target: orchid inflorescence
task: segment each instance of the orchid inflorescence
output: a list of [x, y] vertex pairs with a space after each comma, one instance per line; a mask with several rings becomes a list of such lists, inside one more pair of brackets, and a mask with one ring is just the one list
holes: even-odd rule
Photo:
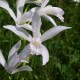
[[[19, 66], [20, 64], [26, 62], [24, 63], [29, 63], [29, 59], [26, 58], [31, 55], [31, 56], [34, 55], [42, 55], [42, 64], [45, 65], [49, 60], [49, 54], [48, 49], [41, 43], [43, 42], [49, 39], [50, 39], [55, 36], [62, 31], [68, 29], [72, 28], [70, 27], [62, 26], [58, 26], [55, 21], [50, 15], [53, 15], [57, 17], [63, 22], [64, 22], [64, 16], [63, 18], [64, 12], [61, 8], [57, 7], [53, 7], [52, 5], [47, 5], [49, 1], [50, 0], [16, 0], [16, 7], [17, 13], [16, 15], [10, 7], [7, 1], [5, 0], [0, 0], [0, 7], [3, 8], [8, 11], [8, 12], [13, 19], [15, 23], [15, 25], [5, 25], [3, 26], [4, 28], [9, 30], [16, 34], [18, 36], [24, 39], [25, 40], [29, 41], [29, 44], [26, 45], [22, 51], [18, 54], [18, 50], [19, 50], [21, 45], [21, 41], [20, 41], [13, 46], [9, 53], [8, 58], [8, 62], [6, 62], [2, 54], [2, 52], [0, 49], [0, 64], [2, 64], [2, 65], [8, 73], [13, 74], [17, 72], [24, 71], [24, 70], [28, 71], [32, 71], [32, 69], [27, 65], [19, 67], [21, 66]], [[42, 26], [41, 18], [42, 16], [51, 22], [54, 27], [51, 28], [42, 34], [41, 34], [40, 30], [41, 32], [41, 24]], [[28, 11], [23, 12], [24, 6], [26, 4], [31, 4], [29, 3], [33, 3], [37, 5], [39, 7], [35, 7], [31, 9]], [[32, 34], [31, 36], [29, 32], [26, 31], [28, 30], [32, 32]]]

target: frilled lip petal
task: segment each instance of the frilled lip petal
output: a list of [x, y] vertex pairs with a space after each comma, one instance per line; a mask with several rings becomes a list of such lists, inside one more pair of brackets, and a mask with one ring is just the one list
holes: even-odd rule
[[41, 37], [41, 41], [43, 42], [55, 36], [59, 33], [63, 31], [63, 30], [70, 29], [72, 27], [60, 26], [56, 26], [58, 27], [54, 27], [45, 32]]
[[16, 17], [14, 13], [11, 8], [10, 8], [8, 3], [6, 3], [8, 2], [4, 0], [0, 0], [0, 7], [1, 7], [7, 10], [8, 12], [14, 20], [16, 23]]
[[41, 50], [42, 54], [41, 52], [42, 58], [43, 65], [45, 65], [49, 60], [49, 53], [47, 49], [44, 45], [41, 45], [41, 48], [42, 52]]
[[46, 14], [57, 16], [63, 23], [64, 20], [64, 16], [63, 18], [64, 12], [61, 8], [57, 7], [47, 6], [41, 10]]
[[25, 66], [23, 66], [18, 68], [14, 70], [13, 70], [12, 74], [22, 71], [32, 71], [31, 67], [27, 65]]
[[22, 28], [17, 27], [12, 25], [8, 25], [6, 26], [2, 26], [5, 28], [12, 31], [13, 32], [20, 37], [24, 39], [29, 41], [29, 43], [32, 39], [32, 36], [25, 30]]

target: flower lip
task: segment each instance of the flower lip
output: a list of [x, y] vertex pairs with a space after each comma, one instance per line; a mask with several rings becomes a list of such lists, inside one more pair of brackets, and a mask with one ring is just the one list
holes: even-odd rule
[[32, 44], [37, 47], [41, 45], [41, 41], [40, 38], [33, 38], [32, 40]]
[[32, 54], [34, 54], [39, 55], [41, 52], [41, 42], [40, 38], [33, 38], [31, 44], [30, 43], [30, 47]]

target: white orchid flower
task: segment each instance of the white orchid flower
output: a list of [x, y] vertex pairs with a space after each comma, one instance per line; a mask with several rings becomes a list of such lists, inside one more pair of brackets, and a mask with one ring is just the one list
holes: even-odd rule
[[[46, 6], [49, 1], [50, 0], [43, 0], [41, 6], [42, 7], [37, 7], [33, 8], [30, 10], [33, 15], [35, 12], [39, 12], [37, 13], [41, 16], [44, 16], [47, 20], [51, 21], [51, 23], [55, 26], [57, 26], [56, 22], [53, 20], [55, 19], [53, 19], [48, 15], [53, 15], [58, 17], [63, 23], [64, 21], [64, 16], [63, 18], [64, 12], [61, 8], [57, 7], [53, 7], [50, 5]], [[25, 17], [24, 21], [26, 21], [27, 17], [26, 18], [27, 13], [26, 13], [22, 15], [24, 16], [22, 17]], [[32, 20], [32, 17], [31, 18]]]
[[35, 55], [40, 55], [41, 53], [42, 56], [43, 61], [42, 59], [43, 62], [43, 66], [44, 65], [49, 61], [49, 53], [47, 49], [42, 43], [43, 42], [55, 36], [62, 31], [68, 29], [70, 29], [70, 27], [61, 26], [57, 26], [50, 29], [43, 34], [41, 35], [40, 31], [41, 25], [41, 20], [40, 16], [36, 13], [33, 15], [32, 22], [32, 26], [33, 34], [33, 38], [32, 38], [28, 41], [31, 43], [27, 45], [19, 55], [20, 56], [24, 58], [27, 56], [25, 55], [30, 55], [27, 53], [31, 53], [32, 55], [37, 54]]
[[[64, 16], [64, 11], [62, 9], [58, 7], [54, 7], [51, 5], [46, 6], [49, 1], [50, 0], [44, 0], [42, 4], [42, 6], [41, 6], [39, 11], [41, 15], [53, 15], [57, 16], [61, 21], [65, 21], [64, 20], [63, 14]], [[47, 16], [45, 17], [49, 18]]]
[[[33, 30], [32, 29], [31, 25], [27, 24], [25, 23], [27, 22], [23, 22], [19, 21], [24, 18], [21, 18], [23, 13], [23, 9], [25, 4], [25, 0], [17, 0], [16, 4], [17, 2], [16, 6], [17, 4], [17, 17], [11, 8], [9, 6], [8, 2], [4, 0], [0, 0], [0, 7], [1, 7], [8, 11], [8, 12], [15, 22], [17, 28], [18, 27], [22, 27], [29, 30]], [[28, 12], [26, 16], [28, 16], [32, 13], [30, 13]], [[29, 17], [27, 17], [27, 19], [25, 20], [29, 21]], [[22, 21], [24, 21], [23, 19]]]
[[[8, 57], [8, 63], [6, 62], [2, 53], [0, 49], [0, 63], [5, 69], [9, 74], [13, 74], [17, 72], [24, 71], [32, 71], [32, 69], [27, 65], [19, 67], [18, 66], [23, 62], [29, 63], [28, 62], [27, 60], [20, 57], [19, 56], [17, 52], [20, 48], [21, 44], [21, 41], [20, 41], [14, 45], [10, 51]], [[18, 68], [17, 69], [17, 67], [18, 67]]]

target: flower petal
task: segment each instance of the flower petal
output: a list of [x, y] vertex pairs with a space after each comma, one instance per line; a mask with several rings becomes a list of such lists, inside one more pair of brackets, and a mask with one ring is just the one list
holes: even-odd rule
[[12, 58], [8, 63], [9, 67], [12, 69], [14, 69], [18, 67], [22, 62], [29, 63], [27, 60], [19, 57], [18, 53], [15, 53]]
[[25, 2], [25, 0], [17, 0], [17, 19], [19, 20], [21, 16], [23, 13], [23, 9]]
[[3, 55], [1, 49], [0, 51], [0, 65], [1, 63], [4, 68], [6, 63], [6, 62]]
[[54, 27], [45, 32], [42, 36], [41, 39], [42, 42], [47, 40], [55, 36], [62, 31], [68, 29], [72, 28], [71, 27], [59, 26], [55, 27]]
[[57, 26], [56, 22], [53, 20], [55, 19], [53, 19], [49, 16], [45, 14], [43, 16], [49, 20], [50, 22], [51, 20], [51, 23], [55, 26]]
[[44, 45], [41, 46], [42, 50], [42, 54], [41, 52], [43, 64], [44, 66], [49, 60], [49, 53], [47, 49]]
[[22, 37], [24, 39], [29, 41], [29, 43], [32, 39], [31, 35], [25, 30], [21, 28], [11, 25], [6, 25], [8, 26], [2, 26], [5, 28], [10, 30], [20, 37]]
[[26, 3], [33, 3], [37, 5], [41, 6], [41, 5], [43, 1], [41, 0], [42, 1], [37, 1], [33, 0], [35, 1], [26, 0]]
[[24, 29], [32, 31], [32, 26], [28, 24], [24, 24], [23, 26], [22, 24], [22, 28], [24, 28]]
[[32, 30], [32, 26], [28, 24], [26, 24], [18, 25], [17, 23], [17, 27], [21, 27], [27, 30], [33, 31]]
[[25, 59], [21, 58], [20, 58], [18, 62], [20, 63], [25, 62], [25, 63], [29, 63], [29, 60], [28, 60], [24, 58]]
[[41, 9], [45, 7], [49, 1], [50, 0], [43, 0], [41, 7]]
[[33, 33], [33, 37], [40, 37], [40, 33], [41, 23], [42, 25], [41, 21], [41, 17], [35, 12], [32, 19], [32, 27]]
[[26, 45], [24, 49], [19, 53], [19, 57], [23, 58], [27, 58], [25, 57], [28, 56], [30, 53], [30, 44], [29, 44], [27, 45]]
[[0, 51], [0, 64], [4, 67], [7, 72], [8, 72], [8, 69], [9, 67], [6, 62], [1, 50]]
[[13, 68], [16, 64], [17, 62], [18, 64], [18, 60], [19, 60], [16, 52], [15, 54], [13, 54], [12, 58], [8, 60], [8, 64], [11, 69], [13, 69]]
[[27, 30], [33, 31], [32, 30], [32, 26], [28, 24], [24, 24], [22, 27]]
[[57, 7], [47, 6], [42, 10], [45, 14], [48, 14], [56, 16], [62, 21], [64, 21], [64, 16], [63, 18], [64, 12], [61, 8]]
[[12, 72], [12, 74], [22, 71], [32, 71], [31, 67], [27, 65], [25, 66], [23, 66], [16, 69]]
[[32, 17], [34, 13], [31, 9], [30, 11], [24, 13], [21, 17], [19, 21], [20, 24], [22, 24], [29, 21], [31, 22], [32, 21]]
[[23, 62], [28, 63], [28, 61], [26, 59], [19, 56], [18, 53], [15, 53], [8, 63], [8, 64], [11, 69], [15, 69], [16, 68]]
[[6, 3], [8, 2], [4, 0], [0, 0], [0, 7], [1, 7], [7, 10], [12, 18], [13, 18], [16, 23], [16, 17], [14, 13], [11, 8], [10, 8], [8, 3]]
[[21, 45], [21, 41], [18, 41], [11, 49], [8, 56], [8, 62], [12, 59], [13, 55], [20, 49]]

